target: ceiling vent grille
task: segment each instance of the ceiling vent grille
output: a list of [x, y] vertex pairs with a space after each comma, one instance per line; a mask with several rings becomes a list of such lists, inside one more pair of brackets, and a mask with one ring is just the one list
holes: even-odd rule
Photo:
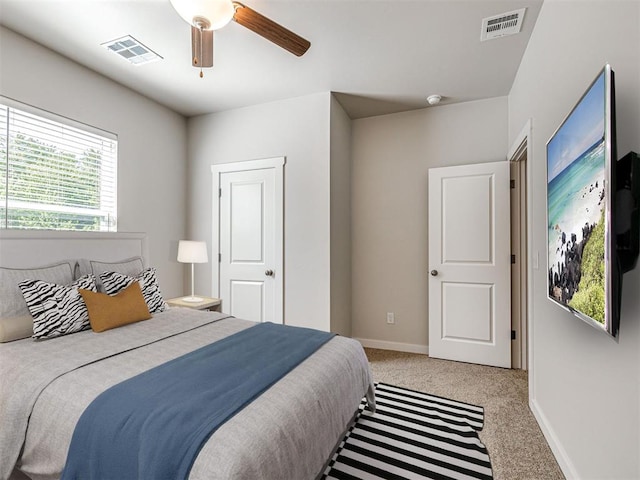
[[505, 13], [482, 19], [481, 41], [489, 40], [519, 33], [521, 30], [523, 19], [525, 14], [526, 8]]
[[148, 63], [162, 59], [163, 58], [137, 40], [129, 35], [101, 44], [110, 51], [117, 54], [131, 63], [137, 65]]

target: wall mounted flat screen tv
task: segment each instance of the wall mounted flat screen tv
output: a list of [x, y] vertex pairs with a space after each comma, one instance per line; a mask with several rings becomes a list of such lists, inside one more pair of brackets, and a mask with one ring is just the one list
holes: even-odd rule
[[621, 281], [622, 273], [618, 264], [612, 215], [616, 194], [616, 160], [614, 74], [610, 67], [606, 65], [547, 143], [548, 294], [549, 299], [571, 312], [582, 320], [614, 337], [618, 333]]

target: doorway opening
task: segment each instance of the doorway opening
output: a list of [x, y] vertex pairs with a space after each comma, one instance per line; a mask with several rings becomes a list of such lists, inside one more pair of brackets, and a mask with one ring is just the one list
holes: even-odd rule
[[508, 157], [510, 164], [511, 198], [510, 208], [511, 222], [511, 251], [512, 255], [511, 276], [512, 353], [512, 368], [527, 370], [528, 366], [529, 315], [528, 302], [529, 273], [528, 258], [529, 244], [527, 223], [528, 215], [528, 164], [530, 133], [530, 122], [528, 122], [512, 148]]

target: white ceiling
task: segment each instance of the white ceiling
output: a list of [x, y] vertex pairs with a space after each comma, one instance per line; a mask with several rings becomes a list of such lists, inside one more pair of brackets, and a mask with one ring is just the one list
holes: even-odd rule
[[[443, 104], [508, 95], [543, 0], [244, 0], [245, 4], [309, 40], [312, 46], [304, 56], [298, 58], [234, 22], [215, 33], [214, 68], [205, 70], [202, 80], [191, 64], [190, 27], [175, 12], [168, 0], [0, 0], [0, 24], [187, 116], [226, 110], [320, 92], [333, 91], [352, 119], [426, 107], [426, 96], [435, 92], [443, 96]], [[527, 6], [522, 33], [480, 43], [481, 18], [518, 9]], [[100, 44], [129, 34], [163, 57], [162, 61], [135, 67]]]

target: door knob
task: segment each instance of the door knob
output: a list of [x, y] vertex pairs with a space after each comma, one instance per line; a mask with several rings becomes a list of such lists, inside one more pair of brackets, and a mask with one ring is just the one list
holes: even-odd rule
[[271, 276], [272, 278], [274, 275], [274, 271], [270, 269], [269, 269], [265, 271], [265, 275], [267, 276]]
[[433, 271], [432, 269], [430, 273], [432, 277], [433, 275], [434, 277], [438, 275], [438, 271], [434, 269]]

